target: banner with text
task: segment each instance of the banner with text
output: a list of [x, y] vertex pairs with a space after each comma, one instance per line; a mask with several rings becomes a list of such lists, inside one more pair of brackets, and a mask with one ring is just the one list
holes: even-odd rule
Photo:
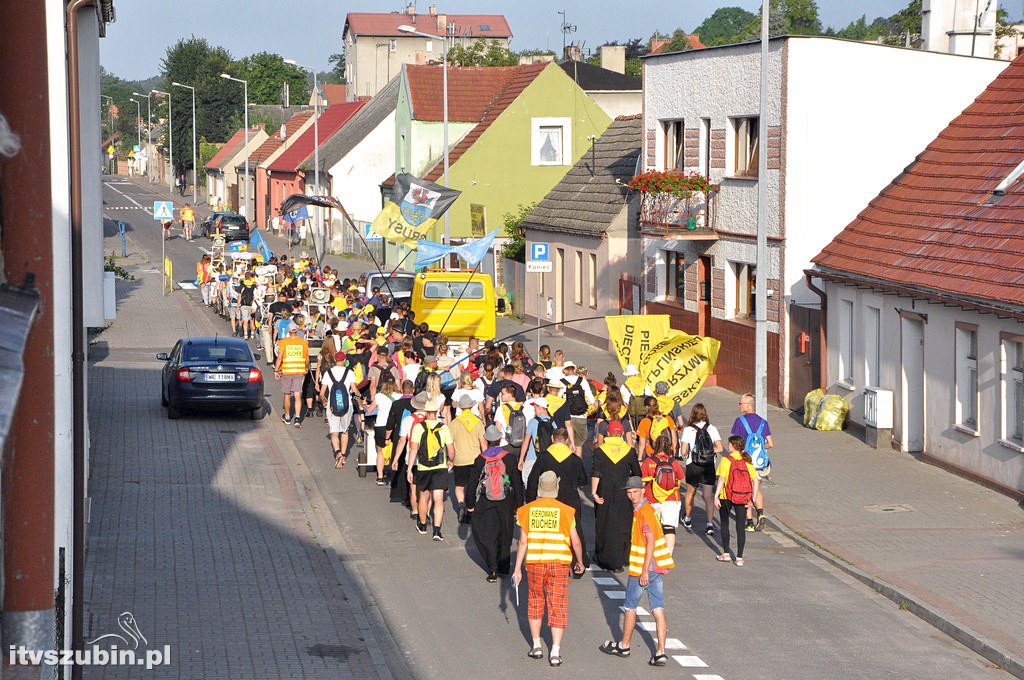
[[622, 369], [629, 364], [639, 365], [643, 355], [656, 343], [666, 337], [671, 332], [669, 315], [623, 315], [604, 317]]
[[414, 250], [418, 248], [418, 242], [425, 239], [438, 220], [458, 197], [461, 192], [421, 179], [406, 173], [396, 175], [390, 200], [374, 220], [370, 229], [389, 241], [405, 245]]

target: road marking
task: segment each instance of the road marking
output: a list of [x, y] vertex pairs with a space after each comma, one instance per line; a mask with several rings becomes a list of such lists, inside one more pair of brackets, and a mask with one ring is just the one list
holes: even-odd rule
[[141, 204], [132, 197], [119, 189], [110, 182], [103, 182], [111, 189], [124, 197], [138, 208], [144, 210], [147, 214], [151, 214], [151, 208], [145, 206]]
[[624, 600], [626, 595], [626, 591], [622, 590], [614, 591], [606, 590], [601, 591], [608, 599], [615, 600]]
[[608, 577], [593, 577], [593, 582], [600, 586], [618, 586], [620, 585], [617, 579]]
[[666, 650], [670, 649], [679, 650], [685, 650], [687, 649], [686, 645], [679, 640], [675, 638], [667, 638], [665, 644]]
[[[649, 612], [642, 607], [638, 606], [635, 611], [636, 611], [637, 616], [646, 616], [650, 615]], [[626, 608], [623, 606], [619, 606], [620, 611], [625, 612]]]
[[193, 290], [197, 289], [194, 283], [189, 281], [178, 282], [178, 286], [182, 289], [189, 290]]
[[714, 674], [694, 674], [693, 676], [694, 680], [724, 680], [721, 676]]
[[651, 632], [656, 631], [657, 626], [656, 622], [652, 621], [642, 621], [637, 623], [637, 627], [644, 631]]
[[705, 668], [709, 666], [697, 656], [689, 655], [673, 655], [672, 658], [683, 667], [691, 668], [696, 667]]

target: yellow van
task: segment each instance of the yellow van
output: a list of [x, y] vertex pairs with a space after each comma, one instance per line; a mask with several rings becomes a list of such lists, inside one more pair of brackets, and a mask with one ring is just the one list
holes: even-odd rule
[[493, 339], [496, 334], [496, 307], [493, 282], [490, 275], [468, 271], [433, 271], [429, 270], [416, 275], [412, 292], [411, 307], [415, 314], [415, 323], [427, 323], [432, 331], [446, 333], [450, 339], [465, 340], [473, 336], [482, 340]]

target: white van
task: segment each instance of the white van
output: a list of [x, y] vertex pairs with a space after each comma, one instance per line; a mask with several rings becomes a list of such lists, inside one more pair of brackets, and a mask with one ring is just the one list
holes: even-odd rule
[[410, 301], [414, 283], [414, 274], [402, 271], [388, 271], [372, 270], [365, 272], [367, 297], [371, 296], [373, 288], [379, 288], [381, 293], [389, 295], [393, 302], [403, 301]]

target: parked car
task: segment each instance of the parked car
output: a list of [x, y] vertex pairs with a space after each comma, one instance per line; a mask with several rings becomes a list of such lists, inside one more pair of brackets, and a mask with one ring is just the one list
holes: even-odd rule
[[161, 379], [161, 405], [167, 408], [168, 419], [177, 419], [186, 410], [206, 411], [247, 410], [253, 420], [264, 418], [264, 385], [262, 373], [256, 364], [257, 358], [243, 339], [227, 337], [191, 337], [179, 339], [169, 353], [160, 353], [155, 356], [165, 362]]
[[245, 217], [236, 213], [224, 212], [214, 212], [200, 224], [200, 233], [207, 238], [211, 238], [217, 234], [223, 234], [227, 242], [236, 241], [249, 241], [250, 227]]

